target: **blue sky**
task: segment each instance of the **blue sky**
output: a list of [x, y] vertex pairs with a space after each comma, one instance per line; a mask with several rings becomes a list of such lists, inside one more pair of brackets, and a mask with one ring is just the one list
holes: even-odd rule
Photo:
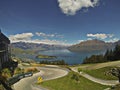
[[120, 39], [120, 0], [0, 0], [0, 27], [3, 33], [9, 37], [11, 41], [12, 42], [23, 41], [39, 43], [56, 44], [73, 44], [78, 43], [85, 40], [96, 39], [104, 40], [105, 41], [114, 42]]

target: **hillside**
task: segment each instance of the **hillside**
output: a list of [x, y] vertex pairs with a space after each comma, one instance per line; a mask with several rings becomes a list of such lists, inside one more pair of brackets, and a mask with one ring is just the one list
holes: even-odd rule
[[32, 43], [18, 42], [16, 43], [11, 43], [11, 54], [14, 56], [18, 56], [22, 57], [21, 56], [27, 57], [28, 56], [32, 56], [30, 55], [34, 56], [38, 55], [40, 51], [53, 50], [59, 50], [67, 48], [66, 46], [56, 45], [41, 44]]
[[93, 70], [102, 68], [107, 67], [116, 67], [114, 66], [119, 67], [120, 67], [120, 60], [118, 61], [114, 61], [101, 63], [89, 64], [83, 64], [73, 67], [76, 69], [81, 68], [82, 69], [89, 70]]
[[120, 45], [120, 41], [119, 39], [116, 43], [115, 41], [115, 45]]
[[66, 48], [66, 46], [58, 45], [53, 45], [43, 44], [31, 43], [19, 42], [15, 42], [17, 43], [13, 43], [11, 44], [12, 48], [15, 48], [26, 49], [24, 50], [28, 49], [41, 50], [51, 50], [58, 49], [62, 49]]
[[114, 43], [107, 43], [103, 41], [95, 39], [96, 40], [88, 40], [80, 43], [72, 46], [68, 48], [70, 51], [77, 52], [97, 52], [98, 51], [103, 52], [107, 50], [108, 49], [113, 49], [115, 45]]

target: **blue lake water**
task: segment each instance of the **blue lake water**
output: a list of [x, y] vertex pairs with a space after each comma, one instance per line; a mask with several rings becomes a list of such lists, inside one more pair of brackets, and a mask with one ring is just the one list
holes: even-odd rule
[[[85, 53], [81, 52], [83, 53], [78, 53], [72, 52], [66, 49], [61, 49], [63, 50], [54, 50], [42, 51], [38, 53], [41, 54], [46, 55], [57, 56], [57, 60], [63, 60], [68, 64], [73, 65], [74, 64], [78, 64], [82, 63], [86, 56], [88, 56], [88, 57], [93, 54], [99, 54], [97, 53]], [[40, 59], [39, 58], [39, 60], [40, 60]]]
[[[40, 54], [53, 56], [57, 56], [57, 58], [55, 59], [51, 59], [54, 60], [64, 60], [66, 63], [71, 65], [76, 64], [81, 64], [87, 55], [89, 57], [91, 55], [95, 54], [99, 54], [99, 52], [89, 53], [84, 53], [86, 52], [82, 53], [84, 52], [78, 53], [72, 52], [66, 49], [61, 49], [63, 50], [55, 50], [41, 51], [38, 53]], [[44, 60], [46, 59], [40, 59], [34, 58], [37, 56], [33, 55], [29, 55], [26, 54], [22, 55], [18, 55], [19, 57], [28, 58], [38, 61]]]

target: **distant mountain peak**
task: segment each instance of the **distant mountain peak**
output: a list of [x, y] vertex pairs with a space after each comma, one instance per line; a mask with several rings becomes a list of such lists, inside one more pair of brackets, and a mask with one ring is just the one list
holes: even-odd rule
[[78, 44], [74, 45], [73, 45], [70, 47], [69, 48], [70, 51], [77, 52], [90, 52], [101, 51], [99, 52], [103, 51], [106, 51], [106, 49], [111, 49], [115, 46], [114, 45], [113, 43], [107, 43], [101, 40], [95, 39], [91, 40], [84, 41]]
[[80, 44], [83, 43], [106, 43], [104, 41], [96, 39], [92, 39], [94, 40], [89, 40], [81, 42]]

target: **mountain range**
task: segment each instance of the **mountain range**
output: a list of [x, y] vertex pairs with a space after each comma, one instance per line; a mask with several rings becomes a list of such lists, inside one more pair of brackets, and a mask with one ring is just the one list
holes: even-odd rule
[[110, 43], [106, 42], [105, 42], [101, 40], [93, 39], [95, 40], [90, 40], [84, 41], [78, 44], [70, 46], [68, 49], [73, 52], [98, 52], [96, 51], [102, 52], [106, 51], [108, 49], [113, 49], [118, 43], [120, 46], [120, 40], [114, 43], [108, 42]]
[[102, 52], [107, 50], [108, 49], [113, 49], [117, 44], [120, 45], [120, 40], [114, 43], [111, 42], [107, 43], [109, 42], [105, 42], [101, 40], [93, 39], [95, 40], [89, 40], [81, 42], [78, 44], [73, 45], [69, 46], [57, 45], [41, 44], [31, 43], [20, 42], [12, 43], [11, 46], [13, 48], [19, 48], [25, 50], [34, 50], [39, 51], [50, 50], [54, 50], [67, 49], [73, 52], [97, 52], [95, 51], [99, 52], [98, 51]]
[[38, 51], [47, 50], [51, 50], [62, 49], [66, 48], [66, 46], [58, 45], [54, 45], [44, 44], [40, 43], [42, 44], [32, 43], [21, 42], [17, 42], [15, 43], [11, 43], [11, 47], [14, 48], [18, 48], [26, 50], [30, 49], [28, 50], [40, 50]]

